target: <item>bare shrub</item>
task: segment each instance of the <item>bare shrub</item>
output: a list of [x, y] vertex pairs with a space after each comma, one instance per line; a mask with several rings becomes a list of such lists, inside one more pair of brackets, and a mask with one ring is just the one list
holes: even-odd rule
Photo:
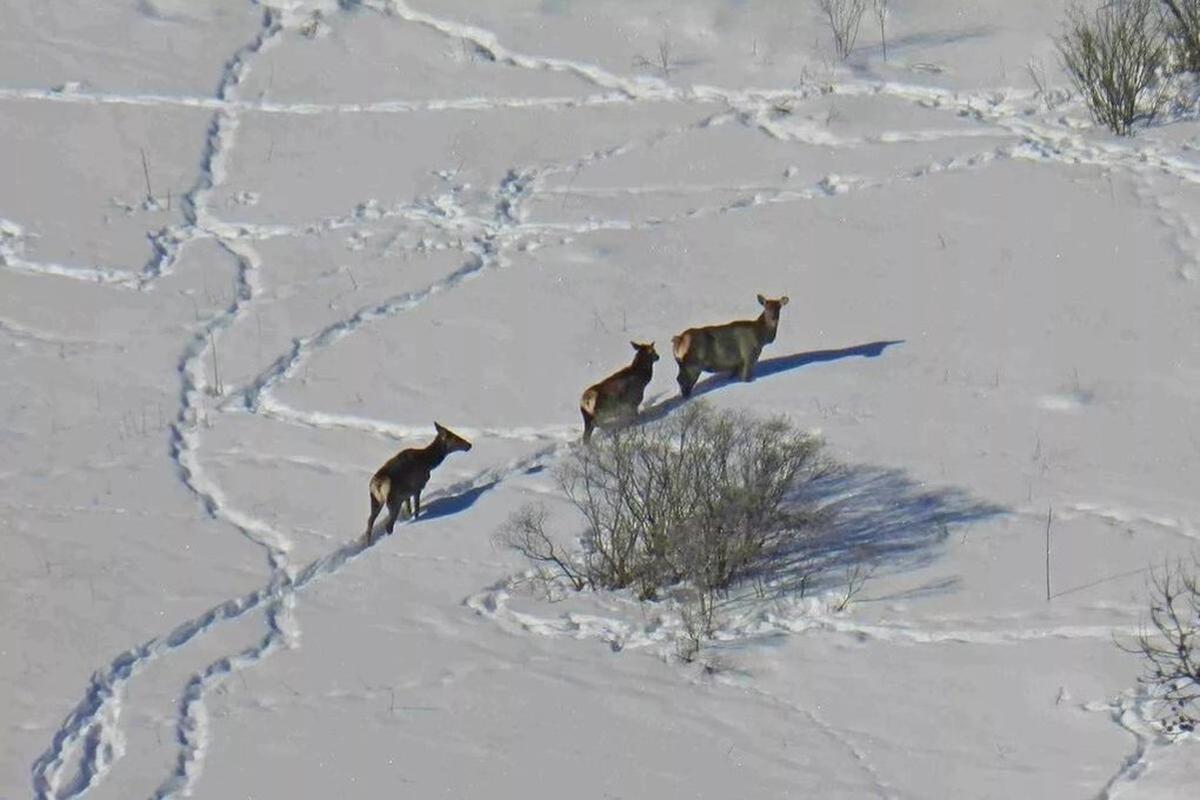
[[1151, 571], [1150, 586], [1150, 624], [1153, 630], [1143, 630], [1133, 645], [1118, 644], [1126, 651], [1140, 655], [1144, 660], [1144, 672], [1138, 680], [1165, 704], [1162, 720], [1169, 730], [1193, 731], [1200, 720], [1200, 557], [1193, 557], [1191, 569], [1181, 561]]
[[736, 412], [716, 412], [698, 401], [661, 420], [595, 438], [590, 446], [577, 448], [555, 472], [559, 486], [584, 519], [580, 553], [567, 558], [544, 531], [544, 514], [527, 508], [510, 519], [498, 538], [542, 566], [550, 565], [577, 588], [634, 589], [644, 599], [656, 597], [662, 589], [685, 580], [701, 595], [701, 613], [711, 621], [713, 597], [766, 561], [781, 548], [799, 546], [812, 529], [818, 513], [790, 499], [800, 484], [818, 477], [826, 470], [819, 439], [796, 430], [784, 418], [760, 419]]
[[1167, 98], [1159, 88], [1159, 80], [1167, 64], [1168, 44], [1155, 7], [1156, 0], [1112, 0], [1089, 14], [1077, 5], [1069, 10], [1062, 34], [1056, 41], [1063, 65], [1086, 102], [1094, 119], [1119, 135], [1129, 135], [1135, 122], [1151, 119], [1161, 110]]
[[890, 15], [889, 6], [889, 0], [872, 0], [872, 10], [879, 28], [883, 60], [887, 62], [887, 49], [886, 26], [887, 21]]
[[636, 584], [643, 596], [652, 597], [663, 587], [685, 579], [702, 592], [727, 588], [758, 559], [807, 529], [812, 515], [787, 503], [788, 496], [802, 480], [812, 478], [821, 471], [820, 440], [797, 431], [783, 418], [761, 420], [737, 412], [716, 412], [699, 402], [663, 420], [620, 432], [593, 447], [577, 451], [560, 472], [560, 485], [588, 522], [584, 542], [598, 584], [614, 589]]
[[663, 78], [669, 80], [671, 71], [674, 66], [674, 59], [672, 53], [672, 43], [668, 32], [664, 32], [656, 44], [656, 54], [653, 58], [640, 54], [635, 57], [634, 62], [636, 67], [656, 69], [662, 73]]
[[565, 578], [578, 592], [589, 585], [584, 568], [548, 535], [545, 530], [546, 510], [543, 505], [528, 504], [515, 512], [497, 532], [494, 538], [496, 543], [513, 549], [535, 564], [540, 571], [549, 570], [543, 577], [549, 579], [556, 577]]
[[712, 593], [698, 592], [680, 607], [681, 634], [676, 641], [676, 654], [683, 662], [692, 663], [698, 658], [704, 641], [713, 635], [715, 627], [715, 598]]
[[1200, 72], [1200, 0], [1161, 0], [1163, 8], [1163, 24], [1168, 38], [1173, 45], [1176, 62], [1181, 69], [1192, 72]]
[[1069, 100], [1071, 96], [1070, 91], [1066, 89], [1051, 87], [1046, 72], [1045, 66], [1039, 59], [1033, 58], [1026, 62], [1026, 70], [1036, 90], [1036, 96], [1041, 99], [1047, 111], [1051, 111]]
[[859, 30], [862, 17], [867, 8], [868, 0], [816, 0], [819, 9], [827, 20], [832, 34], [836, 55], [844, 61], [853, 49]]
[[842, 591], [835, 600], [832, 607], [834, 611], [839, 613], [844, 611], [855, 601], [867, 582], [874, 575], [874, 569], [868, 564], [861, 562], [856, 562], [847, 567], [845, 574], [845, 583]]

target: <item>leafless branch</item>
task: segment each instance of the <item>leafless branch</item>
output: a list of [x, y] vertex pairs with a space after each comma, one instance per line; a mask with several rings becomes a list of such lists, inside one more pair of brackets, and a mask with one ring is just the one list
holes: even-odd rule
[[1151, 689], [1164, 704], [1163, 720], [1169, 728], [1192, 731], [1200, 719], [1200, 557], [1194, 556], [1190, 567], [1180, 560], [1152, 570], [1149, 581], [1150, 601], [1150, 626], [1142, 631], [1132, 645], [1117, 641], [1122, 650], [1140, 655], [1144, 660], [1143, 674], [1139, 679], [1141, 683]]
[[835, 51], [839, 59], [844, 60], [849, 56], [855, 44], [861, 23], [861, 19], [866, 10], [868, 0], [816, 0], [819, 10], [827, 19], [833, 38]]

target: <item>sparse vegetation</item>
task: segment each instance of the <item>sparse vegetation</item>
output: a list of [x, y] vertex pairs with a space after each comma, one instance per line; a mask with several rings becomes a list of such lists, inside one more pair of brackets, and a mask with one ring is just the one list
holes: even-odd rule
[[862, 18], [867, 8], [868, 0], [816, 0], [819, 10], [826, 19], [830, 28], [836, 54], [840, 60], [845, 60], [852, 51], [858, 35]]
[[1060, 105], [1070, 99], [1071, 94], [1069, 90], [1051, 86], [1043, 63], [1038, 59], [1030, 59], [1026, 64], [1026, 70], [1035, 88], [1037, 95], [1042, 101], [1046, 109], [1052, 111]]
[[498, 543], [516, 550], [536, 565], [540, 576], [544, 581], [558, 577], [565, 578], [576, 591], [581, 590], [591, 585], [583, 566], [570, 554], [562, 550], [545, 529], [546, 512], [545, 507], [541, 505], [527, 504], [510, 516], [498, 532], [495, 538]]
[[664, 79], [669, 79], [674, 63], [672, 52], [672, 43], [668, 32], [664, 32], [657, 42], [656, 49], [656, 55], [652, 58], [642, 54], [637, 55], [634, 60], [635, 67], [657, 69]]
[[879, 28], [883, 60], [887, 62], [887, 48], [886, 25], [889, 15], [889, 0], [872, 0], [872, 9]]
[[220, 377], [219, 366], [218, 353], [214, 335], [212, 329], [210, 328], [208, 335], [212, 359], [213, 382], [208, 387], [210, 393], [214, 396], [219, 396], [223, 394], [224, 388]]
[[1093, 118], [1119, 135], [1131, 135], [1134, 123], [1152, 119], [1166, 103], [1166, 97], [1160, 86], [1169, 55], [1167, 39], [1156, 8], [1157, 0], [1111, 0], [1090, 13], [1078, 6], [1072, 7], [1068, 12], [1063, 32], [1056, 42], [1064, 67], [1087, 104]]
[[1144, 660], [1144, 672], [1139, 680], [1163, 705], [1161, 720], [1169, 731], [1194, 731], [1200, 719], [1200, 557], [1193, 556], [1191, 566], [1179, 561], [1151, 570], [1150, 585], [1150, 630], [1143, 630], [1133, 645], [1119, 644], [1126, 651], [1140, 655]]
[[551, 575], [561, 576], [577, 588], [634, 589], [642, 599], [654, 598], [666, 587], [685, 581], [699, 594], [698, 615], [711, 626], [713, 599], [782, 550], [800, 547], [819, 519], [818, 512], [793, 500], [797, 487], [822, 475], [827, 468], [819, 439], [798, 431], [784, 418], [763, 420], [739, 413], [714, 411], [701, 403], [691, 403], [669, 418], [595, 438], [591, 446], [577, 448], [556, 473], [557, 483], [585, 521], [579, 554], [562, 553], [546, 530], [544, 509], [529, 506], [515, 514], [498, 533], [498, 542], [517, 550]]
[[868, 580], [874, 575], [873, 567], [861, 562], [855, 562], [846, 568], [843, 588], [837, 597], [832, 607], [834, 611], [839, 613], [845, 611], [858, 597]]
[[676, 656], [686, 663], [692, 663], [698, 658], [704, 641], [713, 635], [715, 626], [715, 611], [713, 603], [714, 596], [697, 593], [680, 607], [681, 627], [681, 634], [676, 640]]
[[299, 31], [302, 35], [309, 39], [315, 39], [322, 33], [324, 26], [324, 18], [320, 10], [315, 10], [304, 23], [300, 26]]
[[1200, 72], [1200, 0], [1161, 0], [1163, 10], [1162, 21], [1166, 34], [1172, 46], [1176, 65], [1185, 71]]
[[146, 154], [144, 148], [139, 148], [143, 173], [146, 189], [146, 196], [145, 203], [148, 208], [155, 204], [154, 194], [152, 188]]

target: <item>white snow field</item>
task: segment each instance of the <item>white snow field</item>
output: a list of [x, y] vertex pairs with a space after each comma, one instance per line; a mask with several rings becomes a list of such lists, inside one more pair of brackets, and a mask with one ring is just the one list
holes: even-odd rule
[[[1123, 140], [1092, 124], [1078, 100], [1040, 95], [1026, 65], [1042, 63], [1051, 89], [1068, 89], [1053, 47], [1065, 3], [1039, 0], [892, 0], [886, 61], [870, 16], [848, 61], [838, 62], [815, 4], [804, 0], [410, 0], [1, 0], [0, 14], [0, 798], [782, 798], [1195, 798], [1200, 790], [1200, 743], [1157, 734], [1136, 658], [1113, 645], [1145, 621], [1147, 567], [1200, 548], [1200, 122], [1186, 109]], [[830, 571], [808, 595], [735, 592], [719, 611], [720, 632], [691, 665], [677, 659], [678, 608], [618, 594], [545, 599], [522, 579], [529, 565], [491, 540], [508, 514], [533, 499], [549, 503], [556, 534], [569, 543], [581, 524], [554, 488], [553, 468], [579, 437], [578, 393], [630, 359], [629, 339], [656, 340], [662, 354], [646, 403], [663, 412], [678, 407], [669, 337], [685, 327], [756, 315], [756, 293], [792, 298], [751, 384], [708, 379], [696, 391], [714, 406], [777, 414], [820, 433], [846, 470], [825, 488], [840, 510], [836, 531], [876, 566], [856, 603], [834, 612], [843, 577]], [[397, 449], [426, 443], [436, 419], [475, 441], [434, 472], [423, 517], [364, 548], [368, 477]], [[1051, 511], [1052, 598], [1047, 602], [1044, 541]]]

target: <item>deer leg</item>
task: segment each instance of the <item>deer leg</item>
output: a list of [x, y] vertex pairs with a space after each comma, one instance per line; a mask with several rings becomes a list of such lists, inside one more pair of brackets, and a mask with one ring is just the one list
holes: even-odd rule
[[420, 497], [420, 490], [417, 490], [412, 497], [412, 520], [416, 520], [419, 516], [421, 508]]
[[594, 420], [594, 416], [581, 408], [581, 412], [584, 422], [583, 440], [585, 443], [589, 442], [595, 425]]
[[407, 499], [402, 497], [398, 491], [393, 491], [387, 498], [389, 513], [386, 529], [388, 534], [392, 534], [397, 520], [401, 515], [403, 506], [407, 503]]
[[738, 373], [739, 377], [742, 381], [748, 382], [753, 380], [753, 374], [755, 366], [761, 351], [756, 351], [748, 354], [740, 368]]
[[689, 398], [693, 388], [699, 377], [700, 371], [696, 368], [687, 366], [680, 364], [677, 379], [682, 397]]
[[371, 543], [373, 531], [375, 521], [383, 505], [372, 493], [371, 498], [371, 508], [368, 522], [366, 530], [366, 536], [368, 544]]

